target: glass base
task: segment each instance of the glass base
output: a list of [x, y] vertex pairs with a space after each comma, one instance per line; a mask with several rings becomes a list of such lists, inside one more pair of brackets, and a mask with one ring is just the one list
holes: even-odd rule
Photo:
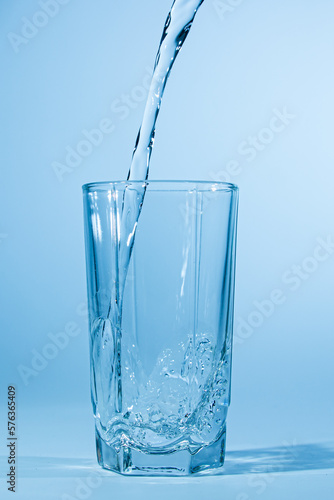
[[226, 430], [225, 427], [219, 439], [212, 444], [204, 447], [192, 455], [188, 450], [181, 450], [170, 453], [147, 453], [124, 445], [118, 451], [104, 442], [97, 432], [96, 435], [96, 442], [98, 462], [103, 468], [125, 475], [138, 475], [179, 476], [211, 471], [223, 466], [225, 455]]

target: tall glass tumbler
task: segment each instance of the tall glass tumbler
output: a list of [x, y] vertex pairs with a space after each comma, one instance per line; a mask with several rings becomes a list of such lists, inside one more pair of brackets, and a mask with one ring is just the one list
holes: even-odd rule
[[[149, 475], [182, 475], [206, 471], [222, 466], [224, 462], [227, 412], [230, 399], [234, 285], [238, 188], [228, 183], [193, 181], [129, 181], [87, 184], [83, 186], [90, 339], [91, 391], [96, 428], [96, 440], [98, 461], [102, 467], [124, 474]], [[131, 233], [125, 229], [124, 217], [136, 222]], [[129, 266], [124, 265], [124, 251], [128, 248]], [[142, 204], [140, 215], [136, 218], [136, 203]], [[129, 209], [129, 193], [133, 202]]]

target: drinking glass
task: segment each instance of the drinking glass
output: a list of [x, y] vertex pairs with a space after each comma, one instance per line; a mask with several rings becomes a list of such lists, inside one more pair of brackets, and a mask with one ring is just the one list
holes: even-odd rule
[[[95, 418], [97, 457], [101, 467], [124, 474], [147, 475], [186, 475], [221, 467], [224, 463], [227, 413], [230, 400], [233, 314], [238, 189], [235, 185], [219, 182], [195, 181], [125, 181], [85, 184], [83, 188], [90, 341], [91, 396]], [[137, 220], [130, 235], [125, 229], [124, 217]], [[130, 208], [125, 201], [131, 193], [134, 201]], [[124, 251], [127, 247], [129, 263], [124, 265]], [[136, 212], [136, 201], [142, 209], [138, 218]]]

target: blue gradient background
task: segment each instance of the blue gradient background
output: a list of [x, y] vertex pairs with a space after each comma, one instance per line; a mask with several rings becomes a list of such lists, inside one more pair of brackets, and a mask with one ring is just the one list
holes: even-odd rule
[[[313, 445], [333, 443], [333, 348], [333, 297], [334, 253], [293, 290], [281, 277], [313, 254], [318, 238], [334, 237], [333, 208], [334, 30], [334, 4], [329, 0], [259, 1], [221, 2], [231, 8], [219, 16], [212, 0], [205, 1], [176, 64], [165, 94], [158, 126], [150, 173], [151, 179], [224, 179], [227, 163], [236, 160], [241, 171], [230, 179], [240, 187], [240, 206], [236, 293], [236, 318], [246, 319], [255, 310], [254, 301], [266, 300], [274, 289], [281, 289], [286, 300], [246, 338], [235, 344], [231, 404], [228, 422], [228, 451], [306, 445], [306, 457]], [[73, 459], [73, 465], [87, 458], [95, 466], [95, 448], [89, 384], [87, 323], [81, 307], [86, 297], [81, 185], [90, 181], [123, 179], [128, 171], [132, 149], [143, 112], [144, 99], [133, 101], [125, 119], [110, 106], [142, 84], [153, 61], [170, 0], [131, 2], [69, 0], [16, 54], [7, 36], [11, 31], [20, 34], [25, 17], [31, 20], [40, 7], [36, 0], [0, 1], [2, 78], [1, 85], [2, 144], [0, 214], [1, 324], [0, 436], [6, 437], [6, 393], [8, 383], [17, 386], [19, 457], [47, 457]], [[198, 488], [184, 480], [139, 481], [139, 488], [116, 477], [114, 487], [144, 497], [160, 495], [178, 495], [199, 497], [203, 491], [245, 500], [258, 497], [258, 489], [243, 478], [228, 477], [196, 479]], [[333, 474], [327, 471], [326, 482], [309, 467], [302, 480], [281, 474], [266, 483], [264, 498], [289, 498], [285, 492], [297, 492], [305, 498], [331, 498], [328, 483]], [[50, 341], [47, 334], [61, 332], [68, 322], [76, 322], [81, 332], [25, 386], [18, 372], [18, 365], [31, 366], [33, 348], [40, 352]], [[82, 129], [92, 130], [107, 117], [115, 127], [73, 171], [65, 173], [61, 183], [52, 168], [54, 162], [64, 162], [68, 145], [74, 149], [83, 138]], [[42, 479], [28, 473], [21, 480], [19, 498], [58, 498], [74, 489], [72, 478], [65, 475], [61, 481], [41, 472]], [[269, 125], [274, 109], [285, 109], [295, 117], [250, 161], [250, 154], [240, 154], [240, 145]], [[104, 488], [93, 491], [92, 498], [104, 498]], [[1, 438], [0, 455], [8, 454]], [[319, 464], [320, 455], [306, 461]], [[47, 497], [43, 491], [52, 485]]]

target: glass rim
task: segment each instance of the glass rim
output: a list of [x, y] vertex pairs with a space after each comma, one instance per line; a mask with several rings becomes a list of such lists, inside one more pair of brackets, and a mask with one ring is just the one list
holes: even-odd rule
[[150, 179], [146, 180], [138, 180], [104, 181], [85, 183], [82, 187], [83, 192], [97, 190], [109, 190], [111, 186], [116, 186], [123, 187], [140, 184], [147, 187], [151, 184], [154, 186], [158, 186], [160, 184], [165, 185], [170, 184], [178, 187], [189, 185], [194, 189], [198, 185], [212, 191], [213, 187], [221, 191], [232, 191], [236, 192], [240, 190], [236, 184], [221, 181], [195, 180], [163, 180]]

